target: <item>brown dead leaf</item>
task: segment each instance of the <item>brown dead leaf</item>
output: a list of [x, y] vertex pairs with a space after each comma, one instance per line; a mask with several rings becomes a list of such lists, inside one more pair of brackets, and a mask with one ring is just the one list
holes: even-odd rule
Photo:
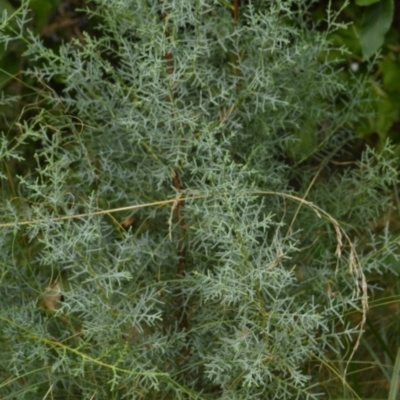
[[54, 282], [56, 283], [51, 284], [46, 288], [44, 293], [43, 294], [42, 299], [39, 305], [42, 308], [46, 310], [52, 311], [56, 311], [59, 307], [61, 302], [62, 296], [62, 288], [60, 283], [58, 282]]
[[131, 226], [136, 222], [136, 217], [133, 215], [131, 215], [126, 218], [120, 223], [121, 225], [124, 229], [128, 229]]

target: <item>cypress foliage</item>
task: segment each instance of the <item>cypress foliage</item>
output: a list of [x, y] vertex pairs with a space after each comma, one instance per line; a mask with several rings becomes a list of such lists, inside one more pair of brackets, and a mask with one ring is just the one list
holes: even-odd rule
[[[2, 41], [27, 40], [27, 56], [35, 66], [25, 72], [42, 85], [34, 118], [21, 119], [16, 136], [3, 133], [1, 142], [2, 178], [0, 277], [1, 398], [10, 399], [261, 399], [326, 398], [327, 391], [314, 365], [326, 365], [326, 353], [351, 341], [350, 350], [356, 346], [367, 307], [366, 271], [384, 268], [378, 260], [396, 251], [389, 233], [364, 241], [378, 215], [390, 205], [390, 189], [398, 181], [389, 144], [378, 153], [367, 148], [357, 160], [348, 153], [355, 143], [354, 124], [365, 116], [363, 101], [366, 81], [343, 82], [330, 56], [329, 32], [337, 28], [334, 15], [329, 13], [323, 33], [308, 20], [308, 10], [298, 1], [124, 0], [95, 0], [86, 11], [95, 28], [93, 32], [51, 51], [26, 29], [27, 5], [21, 7], [14, 30], [3, 30]], [[360, 323], [349, 324], [343, 316], [351, 310], [360, 310]], [[54, 81], [63, 86], [62, 92], [48, 89]], [[3, 28], [11, 18], [3, 14]]]

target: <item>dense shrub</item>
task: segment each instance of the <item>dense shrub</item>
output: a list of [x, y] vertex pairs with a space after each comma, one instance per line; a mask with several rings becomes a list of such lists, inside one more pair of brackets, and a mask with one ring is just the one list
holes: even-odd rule
[[[384, 269], [375, 254], [386, 256], [394, 251], [390, 235], [372, 234], [372, 222], [390, 203], [388, 192], [397, 179], [389, 145], [378, 153], [366, 147], [357, 158], [347, 151], [355, 143], [354, 124], [364, 116], [365, 81], [341, 82], [335, 64], [329, 61], [328, 34], [336, 28], [334, 14], [329, 14], [327, 31], [319, 32], [308, 19], [308, 11], [296, 1], [234, 1], [186, 0], [164, 1], [95, 0], [86, 12], [97, 29], [52, 51], [25, 30], [26, 9], [22, 6], [12, 33], [6, 30], [2, 39], [23, 37], [29, 42], [26, 54], [37, 67], [25, 72], [43, 85], [34, 116], [21, 121], [19, 136], [2, 135], [3, 192], [2, 212], [4, 220], [0, 233], [2, 310], [0, 315], [2, 398], [120, 399], [253, 399], [325, 398], [328, 389], [318, 377], [327, 362], [326, 353], [348, 345], [350, 357], [363, 326], [367, 303], [367, 285], [363, 271]], [[360, 319], [349, 323], [344, 316], [351, 310], [359, 310]], [[357, 240], [370, 232], [370, 243]], [[56, 82], [63, 90], [49, 89]]]

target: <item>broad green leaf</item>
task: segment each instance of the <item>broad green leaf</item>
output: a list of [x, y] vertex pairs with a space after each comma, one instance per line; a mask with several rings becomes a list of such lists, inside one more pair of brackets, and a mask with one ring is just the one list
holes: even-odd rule
[[391, 92], [395, 91], [400, 92], [400, 63], [398, 60], [394, 60], [386, 57], [383, 61], [379, 63], [379, 68], [382, 74], [383, 85], [386, 91]]
[[374, 122], [376, 134], [377, 132], [381, 138], [386, 138], [389, 131], [393, 125], [399, 118], [399, 111], [400, 103], [397, 95], [386, 93], [385, 95], [380, 97], [380, 101], [378, 103], [377, 114]]
[[365, 10], [365, 20], [359, 31], [361, 47], [362, 47], [363, 58], [367, 59], [377, 52], [384, 43], [384, 37], [390, 28], [393, 19], [394, 9], [394, 4], [393, 0], [380, 0], [379, 2], [369, 7]]
[[369, 6], [373, 4], [377, 3], [381, 0], [356, 0], [356, 5], [361, 6]]

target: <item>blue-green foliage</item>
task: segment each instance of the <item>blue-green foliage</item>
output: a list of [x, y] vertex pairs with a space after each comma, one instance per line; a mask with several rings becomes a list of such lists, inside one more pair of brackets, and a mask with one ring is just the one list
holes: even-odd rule
[[[365, 287], [361, 268], [379, 268], [372, 257], [356, 258], [356, 240], [388, 204], [388, 192], [397, 178], [389, 148], [378, 155], [369, 149], [360, 160], [337, 167], [352, 139], [353, 124], [360, 118], [358, 101], [365, 85], [343, 86], [334, 66], [322, 58], [330, 49], [325, 34], [315, 32], [307, 22], [307, 11], [296, 1], [247, 1], [235, 12], [235, 2], [203, 0], [146, 1], [95, 0], [87, 12], [95, 26], [94, 33], [50, 51], [30, 33], [13, 31], [30, 42], [26, 55], [38, 66], [26, 72], [43, 85], [40, 95], [46, 100], [40, 113], [21, 124], [19, 137], [3, 136], [1, 148], [3, 192], [2, 213], [5, 222], [0, 231], [1, 298], [0, 331], [1, 349], [0, 366], [2, 399], [282, 399], [326, 397], [323, 386], [318, 386], [317, 369], [306, 370], [305, 364], [321, 362], [327, 349], [356, 336], [359, 326], [348, 326], [343, 317], [348, 310], [365, 308]], [[394, 252], [388, 236], [377, 242], [376, 251]], [[63, 83], [62, 93], [47, 89], [53, 79]], [[328, 30], [336, 29], [332, 15]], [[132, 206], [131, 210], [102, 211]]]

